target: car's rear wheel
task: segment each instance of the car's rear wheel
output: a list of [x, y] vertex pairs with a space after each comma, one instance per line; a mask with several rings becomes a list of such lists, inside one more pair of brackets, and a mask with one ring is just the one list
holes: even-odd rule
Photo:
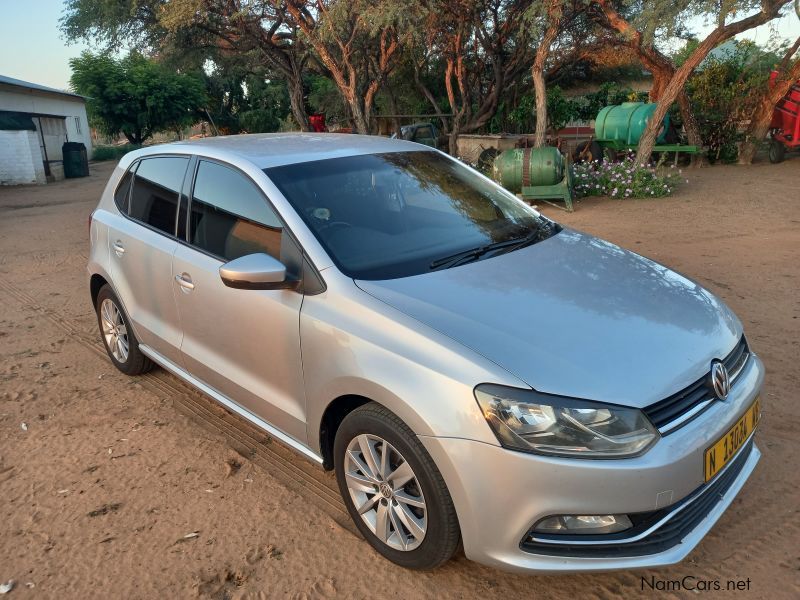
[[430, 456], [414, 434], [397, 416], [378, 404], [369, 403], [348, 414], [338, 429], [334, 444], [335, 466], [338, 485], [348, 510], [356, 525], [369, 543], [386, 558], [404, 567], [416, 569], [431, 569], [447, 561], [457, 549], [460, 535], [455, 509], [443, 479]]
[[129, 375], [138, 375], [149, 371], [153, 365], [152, 361], [140, 351], [138, 342], [130, 325], [129, 319], [125, 313], [120, 302], [109, 285], [105, 284], [100, 290], [97, 297], [96, 310], [101, 334], [105, 348], [114, 365], [121, 371]]

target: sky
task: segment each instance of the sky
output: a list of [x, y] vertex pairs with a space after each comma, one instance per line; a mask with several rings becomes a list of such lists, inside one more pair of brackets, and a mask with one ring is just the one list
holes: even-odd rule
[[[67, 89], [70, 75], [68, 60], [89, 47], [83, 43], [68, 45], [59, 31], [58, 23], [63, 11], [63, 0], [0, 0], [0, 13], [4, 17], [0, 21], [0, 74], [60, 89]], [[793, 14], [789, 14], [773, 25], [782, 37], [793, 40], [800, 36], [800, 21]], [[770, 25], [766, 25], [740, 35], [764, 44], [770, 37]], [[702, 34], [712, 28], [699, 21], [692, 28], [697, 34]]]
[[68, 62], [70, 58], [77, 56], [88, 47], [84, 44], [67, 45], [61, 35], [58, 25], [63, 9], [63, 0], [0, 0], [0, 74], [34, 83], [66, 90], [71, 73]]

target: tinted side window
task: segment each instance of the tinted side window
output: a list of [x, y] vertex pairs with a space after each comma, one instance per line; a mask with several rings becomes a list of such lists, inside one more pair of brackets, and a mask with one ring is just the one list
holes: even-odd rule
[[123, 176], [120, 181], [115, 192], [114, 199], [117, 206], [122, 213], [127, 214], [128, 210], [128, 198], [132, 179], [138, 163], [135, 163]]
[[248, 254], [263, 252], [280, 259], [281, 241], [283, 225], [258, 188], [250, 179], [235, 170], [207, 161], [199, 162], [191, 204], [189, 240], [193, 245], [226, 260], [231, 260]]
[[174, 235], [179, 194], [189, 159], [184, 157], [156, 157], [158, 158], [142, 159], [136, 171], [130, 203], [130, 216], [170, 235]]

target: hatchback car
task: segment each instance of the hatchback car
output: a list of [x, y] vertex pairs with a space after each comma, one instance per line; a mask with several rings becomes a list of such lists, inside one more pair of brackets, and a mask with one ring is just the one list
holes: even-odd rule
[[569, 571], [648, 567], [679, 562], [702, 539], [743, 486], [761, 457], [751, 438], [759, 418], [764, 366], [748, 346], [740, 322], [721, 301], [692, 280], [642, 256], [550, 220], [468, 166], [436, 150], [407, 141], [335, 134], [277, 134], [217, 138], [149, 147], [126, 155], [117, 166], [90, 221], [89, 288], [110, 360], [127, 375], [142, 374], [156, 363], [323, 467], [334, 470], [345, 505], [365, 539], [386, 558], [409, 568], [432, 568], [449, 559], [461, 542], [468, 559], [517, 571]]

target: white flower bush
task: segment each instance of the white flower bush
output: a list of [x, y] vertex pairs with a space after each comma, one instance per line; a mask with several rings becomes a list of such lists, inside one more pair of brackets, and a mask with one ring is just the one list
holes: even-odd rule
[[682, 177], [679, 169], [664, 167], [663, 161], [654, 165], [642, 166], [636, 165], [634, 153], [628, 153], [620, 162], [612, 162], [605, 158], [601, 161], [578, 163], [574, 165], [574, 189], [578, 197], [606, 195], [615, 198], [629, 198], [662, 197], [672, 194]]

